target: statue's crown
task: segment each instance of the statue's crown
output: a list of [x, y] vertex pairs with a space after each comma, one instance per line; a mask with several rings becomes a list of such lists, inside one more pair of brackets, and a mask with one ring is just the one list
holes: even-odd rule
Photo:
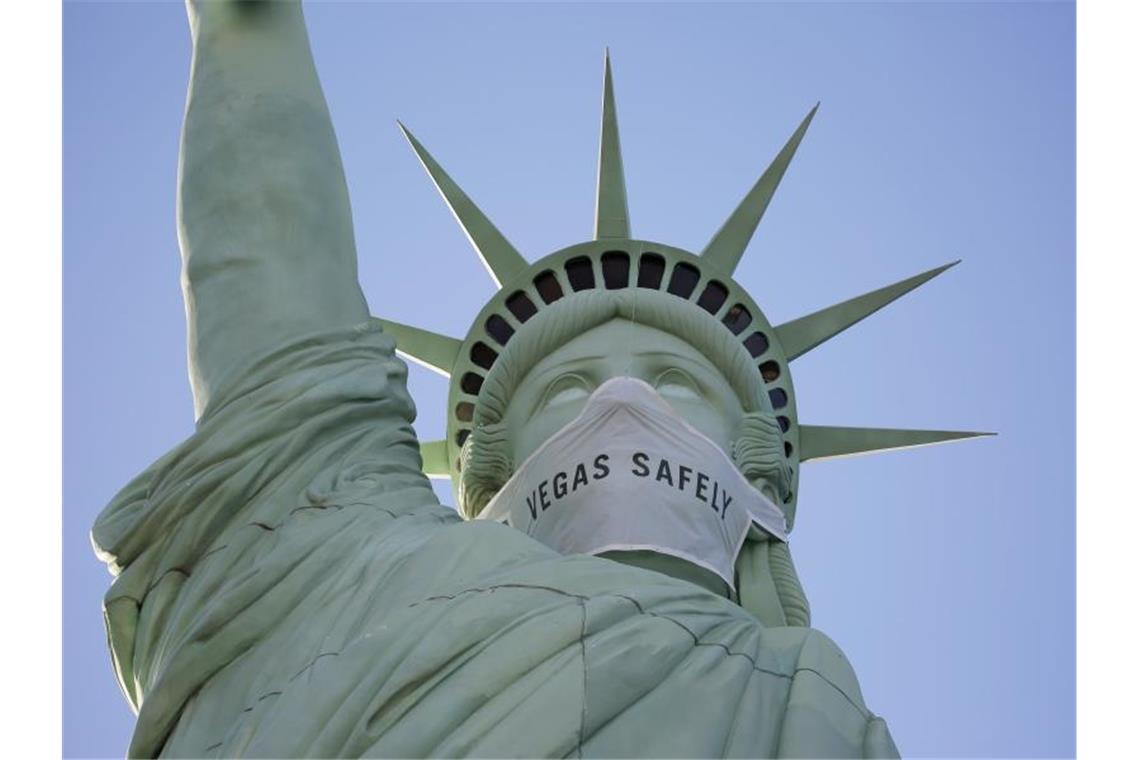
[[784, 436], [786, 458], [796, 481], [800, 462], [923, 445], [984, 435], [972, 432], [800, 425], [789, 363], [879, 309], [958, 263], [952, 262], [774, 327], [749, 294], [731, 277], [819, 107], [813, 107], [765, 171], [699, 255], [674, 247], [631, 238], [609, 53], [605, 57], [602, 118], [596, 202], [595, 239], [567, 247], [530, 264], [404, 126], [399, 126], [457, 219], [499, 289], [475, 319], [463, 340], [383, 319], [385, 329], [397, 339], [397, 352], [450, 378], [446, 439], [421, 444], [424, 470], [429, 476], [458, 478], [461, 465], [461, 450], [473, 427], [483, 382], [506, 346], [544, 308], [576, 294], [599, 290], [650, 289], [696, 304], [738, 339], [755, 363]]

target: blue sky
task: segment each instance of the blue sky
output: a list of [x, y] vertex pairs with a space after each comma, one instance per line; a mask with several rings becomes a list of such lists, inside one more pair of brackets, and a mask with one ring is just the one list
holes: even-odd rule
[[[903, 753], [914, 756], [1066, 756], [1074, 753], [1074, 17], [1071, 3], [611, 5], [319, 3], [307, 8], [314, 51], [339, 137], [353, 202], [362, 285], [375, 314], [459, 335], [492, 291], [491, 282], [394, 125], [401, 118], [521, 250], [531, 259], [591, 236], [603, 48], [611, 47], [634, 235], [699, 251], [816, 100], [822, 107], [737, 273], [774, 324], [960, 257], [964, 263], [793, 364], [800, 419], [807, 423], [997, 430], [995, 439], [804, 466], [792, 550], [819, 627], [836, 641], [853, 662], [870, 708], [885, 716]], [[122, 756], [133, 719], [113, 680], [98, 604], [110, 580], [86, 537], [95, 515], [119, 487], [192, 430], [174, 217], [176, 159], [190, 44], [182, 3], [66, 3], [64, 21], [64, 433], [64, 751], [67, 756]], [[415, 366], [410, 378], [422, 438], [441, 437], [446, 383]]]

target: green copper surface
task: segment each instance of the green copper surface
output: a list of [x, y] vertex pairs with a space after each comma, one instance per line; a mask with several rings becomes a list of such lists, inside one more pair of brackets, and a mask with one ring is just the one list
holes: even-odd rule
[[516, 463], [524, 461], [545, 441], [570, 422], [581, 412], [590, 394], [605, 381], [615, 377], [631, 377], [643, 380], [653, 386], [688, 423], [728, 453], [744, 412], [740, 399], [718, 368], [699, 350], [680, 338], [660, 329], [624, 319], [613, 319], [586, 330], [541, 358], [516, 387], [510, 399], [504, 420], [510, 433], [511, 459]]
[[[114, 670], [139, 719], [128, 755], [176, 757], [503, 756], [869, 757], [898, 755], [885, 723], [866, 708], [855, 674], [836, 644], [810, 626], [810, 610], [786, 544], [749, 533], [736, 563], [736, 590], [659, 556], [563, 556], [504, 525], [468, 520], [438, 502], [424, 474], [445, 474], [473, 492], [503, 476], [562, 425], [593, 384], [618, 374], [644, 378], [727, 453], [753, 486], [776, 497], [793, 525], [800, 461], [963, 438], [977, 433], [799, 426], [789, 361], [944, 270], [940, 268], [774, 328], [756, 302], [731, 276], [814, 114], [813, 110], [702, 255], [630, 237], [610, 65], [606, 56], [595, 240], [569, 246], [528, 264], [407, 130], [408, 140], [500, 287], [460, 339], [372, 317], [360, 291], [346, 184], [298, 2], [227, 2], [188, 4], [194, 50], [181, 159], [178, 214], [197, 425], [194, 433], [124, 487], [92, 528], [93, 543], [116, 577], [103, 603]], [[446, 441], [418, 442], [400, 354], [451, 377]], [[392, 256], [380, 291], [399, 287], [404, 262]], [[539, 410], [539, 400], [561, 392], [569, 403], [556, 412]]]
[[777, 326], [776, 331], [790, 361], [799, 357], [897, 299], [959, 263], [955, 261], [892, 284]]
[[625, 239], [630, 237], [629, 215], [615, 101], [614, 96], [609, 51], [605, 54], [602, 119], [598, 166], [595, 232], [595, 239], [611, 238]]
[[982, 432], [896, 429], [801, 425], [801, 462], [923, 446], [971, 438], [988, 436], [994, 434]]
[[511, 279], [527, 267], [527, 262], [489, 219], [442, 168], [408, 129], [401, 123], [400, 128], [451, 210], [497, 286]]
[[702, 257], [725, 273], [732, 274], [743, 256], [746, 248], [774, 195], [819, 106], [818, 102], [810, 111], [776, 157], [733, 212], [702, 251]]
[[[739, 394], [759, 393], [764, 399], [775, 397], [787, 447], [786, 460], [792, 471], [793, 494], [784, 506], [794, 524], [798, 470], [798, 421], [793, 378], [775, 330], [760, 307], [741, 286], [708, 265], [703, 258], [682, 249], [647, 240], [598, 240], [576, 244], [541, 258], [492, 297], [472, 321], [451, 374], [447, 415], [448, 460], [462, 511], [461, 464], [465, 442], [487, 413], [498, 422], [517, 379], [561, 343], [550, 336], [563, 332], [567, 340], [616, 317], [671, 332], [701, 332], [703, 347], [734, 344], [748, 353], [751, 363], [746, 378], [739, 377], [733, 385]], [[608, 281], [604, 257], [623, 256], [630, 263], [622, 276]], [[509, 304], [523, 296], [537, 311], [524, 320], [514, 313]], [[497, 354], [489, 368], [475, 359], [483, 354], [480, 346], [491, 348]], [[560, 313], [553, 328], [535, 327], [548, 324], [543, 315], [552, 310]], [[499, 389], [498, 377], [512, 378], [509, 391]], [[509, 355], [511, 368], [503, 373], [499, 364]], [[720, 293], [724, 296], [716, 301], [702, 298], [706, 293]], [[559, 295], [548, 303], [552, 287]]]
[[386, 331], [396, 339], [396, 347], [401, 356], [412, 360], [448, 378], [456, 363], [462, 343], [460, 340], [411, 326], [389, 320], [380, 320]]
[[447, 459], [447, 448], [445, 440], [436, 440], [420, 442], [420, 453], [423, 464], [422, 468], [425, 475], [435, 478], [450, 477], [450, 469]]

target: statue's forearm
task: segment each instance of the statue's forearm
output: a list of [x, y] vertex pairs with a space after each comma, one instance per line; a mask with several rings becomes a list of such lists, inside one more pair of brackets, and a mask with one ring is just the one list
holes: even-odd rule
[[260, 354], [305, 333], [344, 326], [367, 318], [368, 310], [358, 285], [351, 214], [339, 151], [313, 63], [299, 2], [208, 2], [189, 6], [194, 53], [180, 159], [178, 222], [188, 323], [189, 355], [196, 410], [199, 415], [218, 386]]

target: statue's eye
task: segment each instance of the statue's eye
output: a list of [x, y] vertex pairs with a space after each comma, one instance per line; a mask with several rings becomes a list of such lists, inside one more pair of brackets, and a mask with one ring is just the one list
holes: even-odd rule
[[590, 396], [590, 390], [584, 378], [575, 374], [566, 374], [561, 376], [548, 387], [538, 408], [551, 407], [574, 401], [582, 400]]
[[663, 396], [687, 400], [703, 400], [698, 383], [688, 373], [675, 368], [671, 368], [659, 375], [655, 383], [657, 391]]

